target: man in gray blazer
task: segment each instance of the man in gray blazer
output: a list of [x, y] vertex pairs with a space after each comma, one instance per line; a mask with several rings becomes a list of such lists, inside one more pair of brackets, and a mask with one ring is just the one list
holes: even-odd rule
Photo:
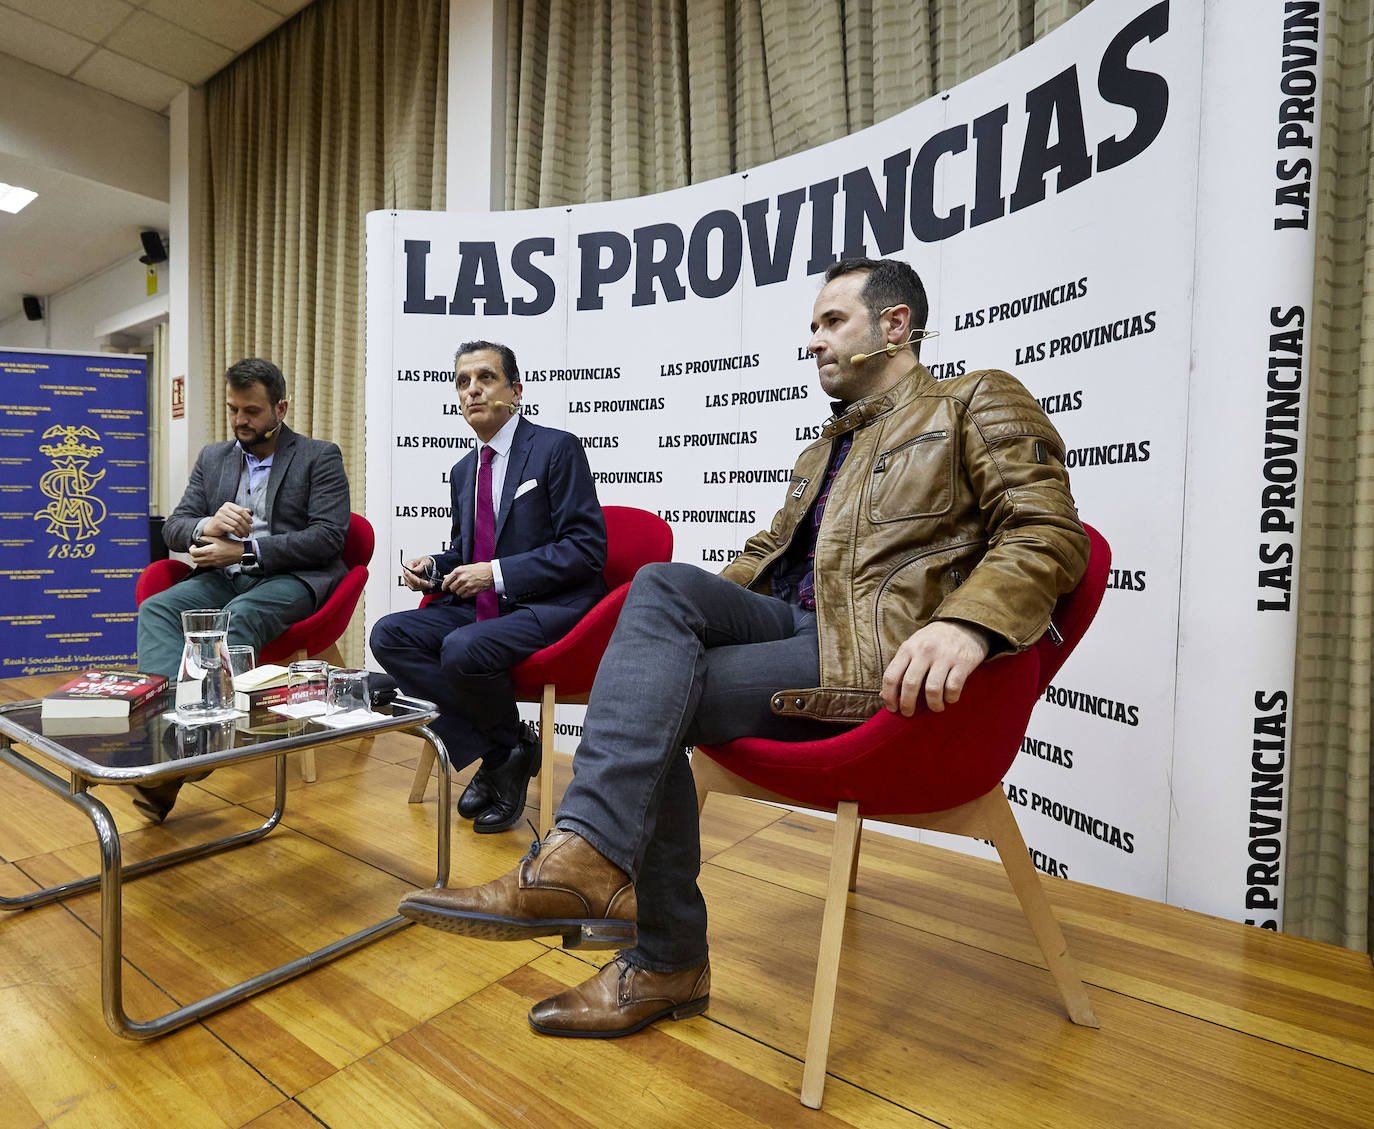
[[[231, 613], [228, 642], [251, 645], [257, 653], [288, 626], [315, 613], [347, 570], [341, 557], [350, 519], [349, 487], [338, 446], [297, 434], [283, 424], [288, 406], [285, 381], [276, 365], [261, 359], [243, 359], [226, 373], [226, 402], [235, 440], [207, 445], [200, 453], [183, 496], [163, 527], [164, 540], [171, 550], [189, 553], [196, 568], [186, 579], [143, 602], [138, 611], [139, 669], [176, 677], [183, 648], [181, 612], [198, 608], [227, 608]], [[157, 819], [156, 802], [142, 808]]]

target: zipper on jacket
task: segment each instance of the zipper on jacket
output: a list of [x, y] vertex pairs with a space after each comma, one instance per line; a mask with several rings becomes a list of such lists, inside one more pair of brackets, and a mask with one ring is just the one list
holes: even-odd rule
[[[1064, 639], [1051, 618], [1048, 624], [1047, 631], [1053, 646], [1062, 646]], [[956, 589], [961, 586], [965, 578], [958, 568], [952, 568], [950, 573]]]
[[906, 441], [898, 446], [880, 454], [873, 467], [872, 473], [877, 474], [885, 471], [888, 458], [910, 446], [924, 442], [947, 438], [948, 430], [940, 430], [925, 433]]
[[876, 609], [881, 608], [888, 586], [896, 575], [911, 564], [925, 557], [947, 552], [954, 553], [980, 543], [972, 540], [950, 544], [925, 547], [907, 556], [890, 567], [882, 578], [872, 603], [875, 610], [873, 621], [873, 637], [876, 653], [881, 654], [882, 646], [880, 616]]

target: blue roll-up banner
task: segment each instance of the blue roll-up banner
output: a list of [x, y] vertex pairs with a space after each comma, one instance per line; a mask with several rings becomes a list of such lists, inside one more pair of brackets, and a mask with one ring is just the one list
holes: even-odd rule
[[0, 584], [1, 674], [8, 677], [99, 666], [136, 666], [136, 614], [134, 591], [139, 572], [148, 562], [148, 479], [147, 360], [141, 356], [0, 350]]

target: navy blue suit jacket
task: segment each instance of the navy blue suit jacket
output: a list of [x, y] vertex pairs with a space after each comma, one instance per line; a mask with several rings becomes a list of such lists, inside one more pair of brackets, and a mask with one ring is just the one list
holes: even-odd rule
[[[503, 614], [519, 606], [531, 609], [551, 641], [564, 634], [607, 592], [601, 573], [606, 561], [606, 526], [587, 459], [579, 438], [567, 432], [534, 424], [522, 416], [517, 423], [496, 518], [496, 552], [506, 593], [499, 602]], [[476, 475], [479, 459], [479, 447], [456, 463], [450, 473], [452, 525], [449, 551], [433, 556], [441, 576], [461, 564], [471, 563], [474, 537]]]

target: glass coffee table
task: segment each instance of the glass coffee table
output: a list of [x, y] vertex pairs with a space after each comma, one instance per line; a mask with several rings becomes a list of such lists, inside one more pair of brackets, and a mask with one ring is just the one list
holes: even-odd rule
[[[450, 764], [443, 743], [427, 726], [439, 715], [432, 703], [401, 697], [376, 709], [377, 717], [336, 729], [311, 719], [291, 720], [262, 711], [216, 724], [187, 727], [164, 715], [173, 702], [167, 692], [124, 721], [42, 720], [40, 700], [0, 705], [0, 760], [83, 811], [95, 827], [100, 857], [99, 871], [94, 875], [16, 897], [0, 897], [0, 910], [32, 909], [100, 887], [102, 998], [105, 1021], [117, 1035], [138, 1041], [163, 1035], [412, 924], [397, 914], [305, 955], [148, 1021], [131, 1020], [123, 1008], [122, 883], [174, 865], [252, 843], [268, 834], [282, 820], [286, 795], [286, 757], [289, 753], [394, 731], [412, 731], [431, 743], [441, 766], [438, 811], [436, 886], [443, 887], [448, 879], [452, 806]], [[97, 784], [150, 785], [275, 756], [275, 808], [259, 827], [123, 866], [118, 830], [107, 808], [88, 789]], [[90, 732], [103, 726], [120, 732]]]

